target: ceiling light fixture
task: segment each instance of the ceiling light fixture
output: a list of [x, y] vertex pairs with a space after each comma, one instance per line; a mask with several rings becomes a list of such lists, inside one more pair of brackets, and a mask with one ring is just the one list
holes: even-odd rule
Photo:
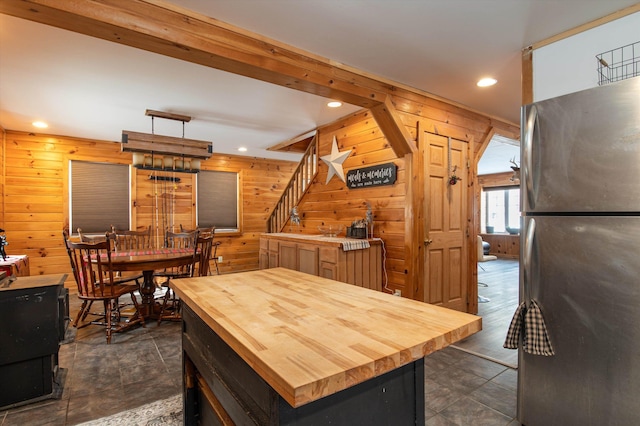
[[47, 128], [48, 126], [48, 124], [42, 121], [35, 121], [31, 124], [35, 127], [40, 128]]
[[247, 150], [247, 148], [245, 147], [240, 147], [239, 146], [238, 151], [242, 152], [246, 152]]
[[487, 87], [495, 85], [497, 82], [497, 80], [493, 78], [487, 77], [489, 78], [483, 78], [477, 82], [477, 86], [480, 87]]
[[[175, 170], [197, 172], [200, 168], [200, 160], [210, 158], [212, 154], [212, 142], [184, 139], [184, 123], [190, 121], [192, 117], [150, 110], [146, 110], [145, 115], [152, 117], [152, 133], [148, 134], [123, 130], [121, 148], [122, 152], [133, 152], [133, 165], [138, 168], [161, 170]], [[181, 121], [183, 125], [183, 137], [181, 138], [157, 135], [153, 133], [153, 121], [155, 117]]]
[[342, 106], [342, 102], [338, 101], [331, 101], [327, 103], [327, 106], [331, 108], [336, 108]]

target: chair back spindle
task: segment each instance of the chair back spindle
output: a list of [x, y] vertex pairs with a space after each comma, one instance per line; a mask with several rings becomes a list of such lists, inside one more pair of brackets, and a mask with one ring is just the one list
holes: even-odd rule
[[137, 231], [129, 230], [117, 230], [112, 227], [112, 233], [114, 240], [114, 247], [115, 251], [122, 251], [143, 250], [151, 248], [151, 228], [150, 226], [145, 229]]

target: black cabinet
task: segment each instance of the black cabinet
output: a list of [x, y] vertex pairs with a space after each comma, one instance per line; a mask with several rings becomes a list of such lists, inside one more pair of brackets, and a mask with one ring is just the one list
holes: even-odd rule
[[183, 327], [184, 425], [222, 425], [226, 424], [249, 425], [327, 425], [344, 426], [357, 424], [376, 425], [424, 425], [424, 357], [415, 361], [356, 385], [296, 408], [290, 405], [248, 364], [203, 321], [188, 304], [183, 304]]
[[64, 286], [66, 274], [45, 276], [20, 277], [9, 285], [0, 288], [0, 378], [0, 408], [5, 408], [50, 397], [54, 394], [54, 383], [58, 368], [58, 350], [60, 342], [64, 338], [68, 317], [68, 293]]

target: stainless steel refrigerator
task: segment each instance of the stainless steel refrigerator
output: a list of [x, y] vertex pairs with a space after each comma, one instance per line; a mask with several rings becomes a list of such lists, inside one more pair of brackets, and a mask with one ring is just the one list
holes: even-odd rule
[[522, 214], [520, 292], [521, 301], [535, 300], [540, 307], [555, 356], [532, 355], [520, 349], [518, 375], [518, 421], [527, 426], [548, 425], [640, 425], [640, 76], [631, 79], [527, 105], [522, 110], [521, 177]]

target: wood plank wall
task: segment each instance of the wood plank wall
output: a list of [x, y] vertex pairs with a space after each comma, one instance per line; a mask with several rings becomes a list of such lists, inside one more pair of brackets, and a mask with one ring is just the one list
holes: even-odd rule
[[[364, 189], [348, 189], [346, 184], [336, 177], [325, 185], [328, 169], [324, 162], [320, 162], [318, 175], [300, 204], [299, 210], [302, 220], [300, 228], [285, 226], [285, 232], [318, 233], [318, 224], [342, 224], [346, 226], [356, 219], [365, 218], [367, 201], [371, 204], [374, 215], [374, 236], [384, 240], [386, 252], [385, 271], [387, 276], [386, 291], [401, 290], [403, 294], [413, 294], [406, 289], [406, 270], [407, 244], [405, 231], [406, 173], [405, 158], [397, 158], [369, 110], [363, 110], [318, 129], [320, 144], [320, 157], [330, 153], [333, 136], [337, 139], [339, 151], [353, 150], [343, 164], [344, 173], [351, 169], [392, 162], [398, 166], [397, 182], [393, 185]], [[426, 131], [470, 142], [471, 158], [475, 158], [494, 132], [517, 138], [519, 134], [518, 126], [433, 99], [417, 96], [410, 99], [394, 97], [394, 105], [415, 142], [419, 121]], [[473, 199], [479, 199], [479, 186], [475, 183], [478, 179], [470, 179], [467, 183], [477, 194]], [[468, 221], [473, 229], [480, 226], [474, 222], [475, 214], [471, 212]], [[470, 169], [475, 172], [477, 165], [471, 164]]]
[[[68, 160], [107, 161], [130, 164], [131, 154], [121, 152], [117, 143], [59, 137], [37, 136], [8, 131], [6, 135], [6, 162], [3, 193], [4, 213], [0, 226], [8, 231], [9, 253], [27, 253], [31, 259], [32, 274], [42, 274], [68, 272], [68, 260], [63, 249], [60, 231], [68, 222], [68, 165]], [[334, 177], [326, 186], [327, 166], [320, 161], [319, 173], [300, 206], [303, 233], [318, 233], [317, 226], [323, 223], [340, 223], [346, 225], [366, 215], [366, 201], [371, 203], [374, 214], [374, 236], [384, 238], [386, 253], [387, 290], [399, 289], [405, 294], [411, 294], [406, 288], [406, 250], [405, 226], [406, 168], [404, 158], [397, 158], [369, 111], [363, 110], [319, 129], [321, 156], [330, 153], [333, 134], [337, 138], [340, 151], [354, 150], [343, 165], [344, 171], [393, 161], [398, 167], [398, 179], [394, 186], [348, 190], [343, 182]], [[215, 155], [201, 165], [203, 169], [240, 172], [243, 191], [243, 235], [222, 237], [219, 253], [225, 260], [221, 266], [222, 273], [250, 270], [258, 268], [259, 234], [266, 230], [266, 220], [297, 164], [288, 162], [252, 159], [248, 157]], [[470, 142], [473, 158], [493, 132], [517, 138], [520, 130], [515, 125], [436, 100], [415, 95], [412, 99], [394, 97], [394, 104], [410, 134], [415, 140], [419, 121], [422, 130]], [[466, 182], [479, 193], [477, 177]], [[145, 219], [138, 213], [136, 226], [144, 226]], [[475, 220], [470, 216], [469, 221], [476, 227]]]
[[[119, 143], [54, 136], [36, 135], [6, 130], [3, 148], [2, 200], [3, 206], [0, 227], [5, 229], [9, 244], [6, 248], [9, 254], [27, 254], [30, 259], [31, 275], [63, 273], [70, 273], [69, 259], [63, 246], [62, 229], [68, 225], [68, 160], [98, 161], [125, 164], [131, 164], [131, 153], [121, 153]], [[221, 272], [253, 270], [258, 268], [259, 234], [266, 231], [266, 220], [296, 166], [293, 162], [214, 154], [211, 159], [202, 162], [202, 169], [240, 172], [242, 185], [243, 235], [219, 237], [222, 243], [217, 252], [224, 257]], [[144, 226], [144, 214], [139, 214], [137, 226]], [[68, 286], [74, 286], [73, 282], [68, 280]]]

